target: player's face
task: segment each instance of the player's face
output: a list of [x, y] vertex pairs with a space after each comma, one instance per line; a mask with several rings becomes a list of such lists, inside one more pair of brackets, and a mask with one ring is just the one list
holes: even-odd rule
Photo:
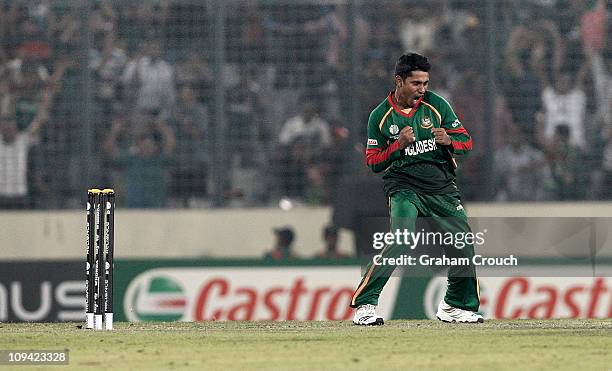
[[429, 80], [429, 76], [428, 72], [420, 71], [412, 71], [411, 75], [402, 80], [400, 76], [396, 76], [396, 87], [398, 104], [405, 107], [413, 107], [416, 103], [416, 101], [422, 97], [427, 90]]

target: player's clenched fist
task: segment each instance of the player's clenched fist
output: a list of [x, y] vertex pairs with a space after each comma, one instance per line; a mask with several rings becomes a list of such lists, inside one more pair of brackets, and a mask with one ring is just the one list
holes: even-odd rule
[[434, 134], [435, 142], [438, 144], [445, 145], [449, 145], [451, 144], [451, 140], [447, 133], [446, 133], [445, 129], [441, 128], [433, 128], [432, 131], [433, 136]]
[[416, 140], [412, 127], [408, 126], [406, 126], [400, 131], [398, 140], [399, 142], [400, 149], [405, 149], [405, 148]]

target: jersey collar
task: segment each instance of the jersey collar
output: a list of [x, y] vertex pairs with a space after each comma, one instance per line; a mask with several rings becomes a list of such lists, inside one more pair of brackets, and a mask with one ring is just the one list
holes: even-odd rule
[[418, 108], [421, 103], [423, 99], [423, 97], [419, 98], [416, 103], [414, 107], [405, 109], [402, 109], [394, 102], [393, 97], [394, 92], [392, 90], [388, 95], [387, 99], [389, 103], [397, 113], [405, 117], [410, 118], [412, 117]]

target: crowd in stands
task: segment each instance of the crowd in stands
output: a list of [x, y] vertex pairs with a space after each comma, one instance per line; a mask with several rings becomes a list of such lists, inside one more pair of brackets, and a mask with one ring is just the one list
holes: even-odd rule
[[493, 21], [487, 16], [486, 4], [477, 0], [389, 1], [378, 4], [361, 2], [352, 10], [344, 2], [242, 1], [225, 3], [223, 66], [215, 68], [220, 53], [214, 2], [186, 1], [94, 1], [87, 10], [73, 2], [58, 0], [0, 0], [0, 185], [0, 208], [80, 208], [85, 169], [116, 189], [124, 207], [193, 207], [210, 205], [213, 195], [222, 195], [226, 205], [247, 206], [272, 204], [283, 196], [312, 205], [330, 204], [340, 175], [369, 176], [362, 163], [368, 114], [393, 88], [391, 72], [397, 56], [408, 50], [428, 55], [432, 64], [430, 88], [447, 98], [474, 139], [474, 154], [460, 161], [459, 178], [466, 200], [491, 201], [544, 201], [612, 198], [612, 93], [609, 10], [605, 0], [501, 0]]

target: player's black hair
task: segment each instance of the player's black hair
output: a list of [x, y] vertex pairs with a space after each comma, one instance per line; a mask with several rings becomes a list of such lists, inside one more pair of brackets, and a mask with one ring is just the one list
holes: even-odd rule
[[407, 77], [412, 74], [412, 71], [419, 71], [428, 72], [431, 66], [427, 58], [423, 56], [416, 53], [407, 53], [400, 56], [396, 63], [395, 68], [395, 76], [400, 76], [403, 80]]

